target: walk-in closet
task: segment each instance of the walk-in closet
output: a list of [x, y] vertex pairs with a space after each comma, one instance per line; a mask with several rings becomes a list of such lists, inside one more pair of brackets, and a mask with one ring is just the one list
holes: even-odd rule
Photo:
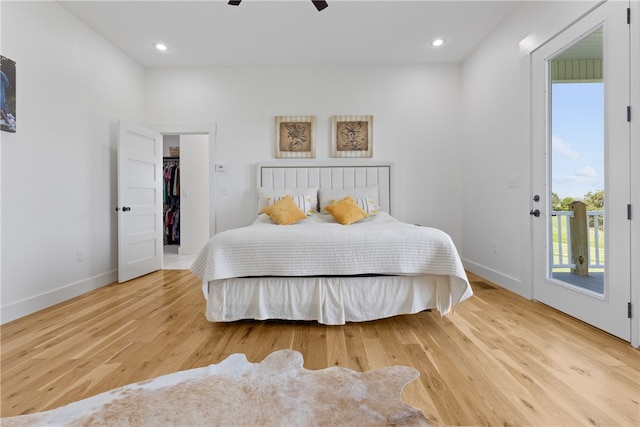
[[164, 232], [164, 245], [180, 245], [180, 161], [179, 156], [171, 156], [163, 158], [163, 173], [164, 181], [163, 202]]
[[205, 134], [185, 134], [177, 135], [163, 134], [163, 225], [164, 255], [163, 269], [178, 269], [189, 268], [193, 260], [210, 236], [209, 229], [210, 202], [209, 195], [209, 137]]
[[179, 135], [163, 135], [163, 238], [165, 262], [168, 256], [175, 256], [178, 254], [180, 242], [180, 139]]

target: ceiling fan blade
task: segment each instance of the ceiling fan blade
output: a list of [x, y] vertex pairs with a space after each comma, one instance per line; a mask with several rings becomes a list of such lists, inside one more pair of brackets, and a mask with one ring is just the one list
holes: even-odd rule
[[324, 9], [328, 7], [328, 3], [325, 1], [316, 0], [312, 0], [312, 2], [318, 11], [322, 11]]
[[[321, 11], [328, 7], [328, 5], [327, 1], [321, 0], [311, 0], [315, 7], [316, 7], [317, 11]], [[228, 5], [239, 6], [242, 0], [232, 0], [228, 1]]]

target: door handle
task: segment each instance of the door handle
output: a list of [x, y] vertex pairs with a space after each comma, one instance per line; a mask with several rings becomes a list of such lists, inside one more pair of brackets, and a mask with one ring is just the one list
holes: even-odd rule
[[530, 211], [530, 215], [532, 215], [536, 217], [539, 217], [540, 215], [540, 211], [537, 209]]
[[118, 207], [115, 208], [116, 213], [117, 212], [121, 210], [123, 211], [124, 212], [130, 211], [132, 209], [129, 207], [123, 206], [122, 209], [121, 209]]

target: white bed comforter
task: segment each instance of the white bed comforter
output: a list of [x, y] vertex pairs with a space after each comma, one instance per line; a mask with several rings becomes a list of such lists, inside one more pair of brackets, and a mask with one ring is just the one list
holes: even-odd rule
[[348, 226], [339, 225], [329, 214], [313, 215], [293, 225], [281, 226], [275, 224], [264, 214], [259, 215], [252, 225], [222, 232], [212, 237], [199, 254], [190, 270], [204, 282], [229, 278], [253, 276], [315, 276], [372, 274], [393, 275], [436, 275], [449, 276], [451, 291], [451, 300], [454, 306], [473, 294], [457, 251], [449, 235], [438, 229], [403, 223], [382, 210], [378, 215]]

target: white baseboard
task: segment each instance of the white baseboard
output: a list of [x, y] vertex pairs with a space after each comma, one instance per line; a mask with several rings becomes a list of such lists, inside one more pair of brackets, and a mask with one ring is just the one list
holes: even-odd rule
[[63, 286], [59, 288], [13, 303], [8, 304], [0, 308], [0, 323], [3, 324], [36, 312], [109, 284], [117, 282], [117, 270], [106, 273]]
[[521, 280], [504, 274], [484, 266], [468, 260], [464, 259], [462, 261], [466, 270], [517, 294], [524, 297], [524, 298], [531, 299], [529, 292], [523, 289], [523, 285]]

